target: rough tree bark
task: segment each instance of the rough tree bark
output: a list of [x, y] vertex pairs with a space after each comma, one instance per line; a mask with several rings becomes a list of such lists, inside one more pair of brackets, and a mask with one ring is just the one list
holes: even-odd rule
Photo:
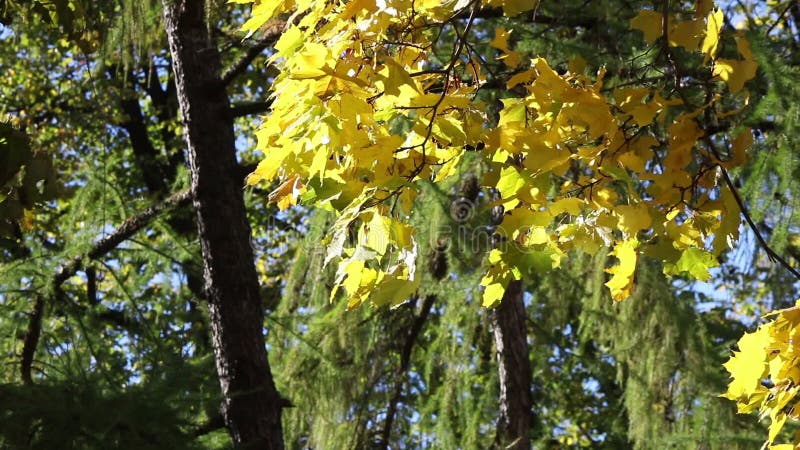
[[532, 420], [532, 398], [531, 389], [532, 371], [528, 352], [529, 348], [527, 340], [526, 312], [523, 302], [522, 281], [512, 281], [508, 286], [499, 306], [491, 312], [492, 325], [497, 353], [500, 387], [500, 417], [498, 423], [498, 443], [502, 449], [526, 450], [531, 448], [530, 431]]
[[223, 396], [222, 413], [234, 443], [238, 448], [283, 449], [281, 412], [285, 404], [275, 387], [268, 362], [263, 333], [263, 313], [250, 239], [250, 228], [246, 218], [240, 180], [231, 176], [236, 165], [233, 126], [229, 110], [230, 102], [220, 77], [221, 67], [219, 51], [209, 36], [204, 7], [207, 3], [199, 0], [163, 0], [165, 21], [187, 146], [199, 235], [204, 263], [204, 275], [208, 300], [216, 365]]

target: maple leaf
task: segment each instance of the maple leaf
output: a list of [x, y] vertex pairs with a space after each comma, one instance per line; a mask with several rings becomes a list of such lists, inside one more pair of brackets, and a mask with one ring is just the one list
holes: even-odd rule
[[713, 255], [698, 248], [694, 247], [686, 248], [681, 254], [681, 256], [675, 264], [668, 263], [665, 268], [664, 272], [670, 274], [677, 274], [683, 272], [690, 274], [694, 278], [703, 281], [707, 281], [710, 277], [709, 269], [715, 267], [719, 266], [719, 263]]
[[771, 343], [770, 328], [762, 325], [754, 333], [747, 333], [739, 339], [738, 344], [739, 350], [734, 353], [724, 366], [730, 374], [732, 379], [727, 390], [722, 396], [729, 399], [739, 401], [755, 394], [760, 386], [760, 382], [768, 370], [766, 350]]
[[[707, 25], [703, 42], [700, 50], [705, 54], [707, 58], [715, 58], [716, 56], [720, 38], [720, 33], [724, 23], [724, 17], [721, 8], [708, 14]], [[698, 10], [700, 9], [700, 5], [698, 5]]]
[[282, 211], [297, 203], [298, 198], [305, 192], [305, 185], [300, 180], [298, 176], [294, 175], [285, 181], [274, 190], [268, 194], [268, 198], [269, 202], [277, 202], [280, 211]]
[[619, 228], [625, 232], [629, 237], [635, 237], [638, 232], [649, 228], [652, 224], [652, 218], [648, 209], [644, 203], [632, 205], [620, 205], [615, 208], [614, 212], [619, 218]]
[[229, 0], [235, 3], [251, 3], [255, 2], [251, 12], [251, 17], [242, 25], [241, 30], [247, 32], [246, 38], [250, 37], [268, 21], [284, 10], [282, 2], [269, 0]]
[[618, 243], [614, 248], [610, 254], [615, 257], [620, 261], [617, 265], [605, 270], [613, 276], [605, 285], [610, 288], [612, 300], [619, 301], [627, 299], [631, 294], [633, 287], [633, 281], [637, 259], [636, 247], [638, 246], [638, 242], [632, 239]]
[[630, 22], [631, 29], [642, 31], [645, 41], [649, 44], [651, 44], [663, 34], [662, 18], [663, 18], [662, 14], [658, 12], [650, 10], [641, 10]]
[[502, 27], [498, 27], [495, 31], [495, 38], [489, 42], [489, 45], [502, 51], [504, 54], [496, 59], [502, 60], [505, 64], [511, 68], [515, 68], [521, 63], [521, 54], [517, 52], [510, 50], [508, 42], [511, 32]]
[[726, 249], [733, 248], [733, 243], [739, 238], [740, 212], [739, 207], [732, 192], [726, 187], [721, 187], [720, 190], [722, 206], [720, 224], [715, 234], [712, 246], [714, 255], [718, 256]]
[[671, 21], [670, 24], [669, 42], [670, 46], [679, 47], [683, 47], [689, 50], [694, 50], [698, 48], [703, 37], [704, 27], [703, 21], [689, 20], [687, 21]]
[[718, 59], [714, 64], [713, 75], [719, 77], [726, 82], [731, 92], [736, 93], [742, 90], [746, 81], [754, 78], [757, 70], [757, 63], [751, 60]]

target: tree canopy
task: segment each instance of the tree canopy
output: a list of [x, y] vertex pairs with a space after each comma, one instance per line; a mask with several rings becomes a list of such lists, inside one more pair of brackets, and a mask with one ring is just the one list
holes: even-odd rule
[[800, 374], [795, 348], [800, 316], [795, 305], [800, 243], [795, 223], [800, 3], [791, 1], [367, 0], [324, 2], [281, 0], [110, 2], [0, 0], [0, 115], [0, 253], [0, 329], [2, 346], [0, 446], [10, 448], [605, 448], [796, 448]]

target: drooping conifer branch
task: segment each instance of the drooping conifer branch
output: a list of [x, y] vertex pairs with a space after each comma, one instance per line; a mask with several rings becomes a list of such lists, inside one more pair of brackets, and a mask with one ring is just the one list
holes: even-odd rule
[[162, 202], [147, 208], [127, 219], [111, 233], [96, 242], [89, 251], [75, 257], [57, 271], [52, 280], [54, 286], [60, 285], [82, 268], [84, 260], [100, 258], [116, 248], [120, 244], [148, 225], [163, 212], [188, 204], [192, 197], [192, 191], [187, 189], [171, 195]]
[[[397, 369], [397, 379], [395, 383], [392, 396], [389, 402], [383, 428], [381, 434], [381, 442], [385, 449], [390, 448], [390, 440], [392, 428], [397, 411], [397, 407], [401, 400], [407, 374], [411, 364], [411, 358], [414, 347], [421, 332], [427, 320], [436, 299], [436, 295], [426, 295], [423, 301], [419, 312], [414, 318], [400, 352], [400, 364]], [[447, 263], [445, 252], [447, 245], [447, 241], [443, 239], [438, 242], [431, 259], [430, 270], [433, 279], [438, 281], [444, 278], [447, 272]]]
[[[60, 267], [51, 280], [51, 287], [56, 298], [63, 294], [60, 286], [83, 267], [84, 261], [99, 258], [106, 255], [150, 223], [163, 212], [188, 204], [192, 197], [192, 190], [184, 190], [170, 196], [163, 202], [152, 206], [128, 218], [114, 231], [96, 242], [88, 251], [71, 259], [68, 263]], [[21, 355], [21, 376], [24, 383], [32, 385], [32, 368], [35, 354], [41, 334], [41, 326], [45, 305], [45, 298], [41, 295], [37, 295], [31, 312], [27, 329], [23, 341], [23, 347]]]

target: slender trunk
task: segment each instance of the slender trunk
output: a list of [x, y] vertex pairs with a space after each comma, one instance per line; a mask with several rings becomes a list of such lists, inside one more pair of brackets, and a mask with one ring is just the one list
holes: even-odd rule
[[497, 439], [502, 448], [521, 450], [531, 449], [530, 435], [532, 408], [531, 381], [532, 375], [527, 338], [526, 313], [523, 301], [522, 281], [511, 281], [499, 306], [491, 312], [492, 324], [497, 354], [500, 385], [500, 414]]
[[23, 382], [27, 385], [33, 384], [32, 372], [35, 353], [41, 334], [41, 327], [44, 308], [44, 298], [40, 295], [36, 295], [35, 298], [32, 312], [30, 314], [30, 318], [28, 328], [23, 341], [23, 346], [21, 362], [21, 375]]
[[250, 239], [250, 230], [246, 217], [240, 180], [231, 176], [236, 166], [233, 126], [229, 113], [229, 99], [220, 80], [220, 54], [209, 36], [203, 0], [163, 0], [164, 15], [187, 147], [199, 236], [203, 256], [205, 285], [209, 304], [212, 337], [218, 375], [223, 394], [222, 413], [234, 443], [238, 447], [266, 449], [283, 449], [281, 411], [285, 404], [276, 390], [268, 362], [263, 333], [263, 314]]
[[411, 366], [411, 359], [415, 344], [427, 320], [433, 305], [436, 300], [436, 296], [432, 295], [427, 295], [424, 299], [420, 308], [419, 314], [415, 316], [400, 353], [400, 366], [397, 368], [394, 389], [387, 408], [386, 417], [383, 428], [380, 435], [381, 448], [387, 449], [391, 449], [391, 437], [392, 429], [403, 395], [403, 391], [408, 377], [408, 373]]

